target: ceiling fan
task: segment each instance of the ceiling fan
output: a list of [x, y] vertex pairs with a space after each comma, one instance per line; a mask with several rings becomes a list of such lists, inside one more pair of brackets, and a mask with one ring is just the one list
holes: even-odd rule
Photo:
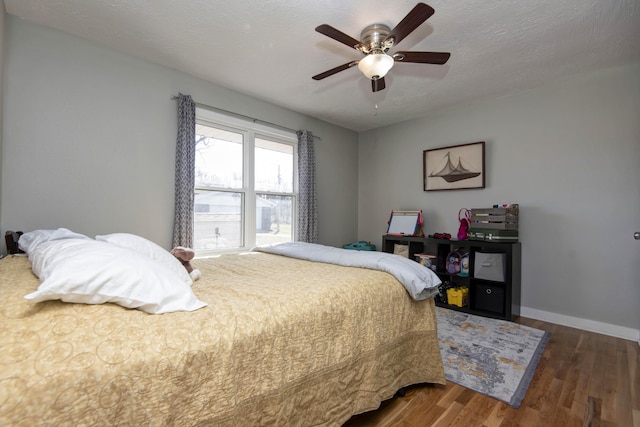
[[349, 62], [319, 74], [311, 77], [315, 80], [320, 80], [357, 65], [360, 71], [371, 80], [373, 93], [386, 88], [384, 77], [396, 62], [423, 63], [444, 65], [450, 57], [450, 53], [440, 52], [432, 52], [400, 51], [390, 55], [386, 52], [397, 44], [429, 18], [434, 12], [433, 8], [423, 3], [418, 3], [404, 18], [397, 26], [392, 29], [383, 24], [373, 24], [368, 26], [362, 31], [360, 36], [361, 40], [357, 40], [327, 24], [320, 25], [315, 30], [322, 34], [359, 51], [366, 56], [362, 59]]

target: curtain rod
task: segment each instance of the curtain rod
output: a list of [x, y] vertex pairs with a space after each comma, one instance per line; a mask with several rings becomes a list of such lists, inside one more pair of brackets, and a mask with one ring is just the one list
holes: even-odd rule
[[[283, 126], [259, 119], [248, 116], [205, 104], [193, 101], [197, 107], [211, 110], [225, 114], [234, 116], [242, 119], [251, 121], [256, 124], [261, 124], [271, 126], [297, 134], [298, 130], [293, 129]], [[178, 99], [178, 96], [172, 94], [171, 99], [174, 100]], [[314, 135], [313, 138], [318, 140], [322, 139], [318, 136]]]

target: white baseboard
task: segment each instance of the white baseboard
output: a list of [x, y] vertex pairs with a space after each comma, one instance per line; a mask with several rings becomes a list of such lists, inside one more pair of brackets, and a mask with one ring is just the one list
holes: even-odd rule
[[640, 330], [616, 325], [609, 324], [592, 320], [574, 317], [540, 310], [526, 307], [521, 307], [520, 316], [534, 319], [593, 332], [599, 333], [615, 337], [638, 342], [640, 345]]

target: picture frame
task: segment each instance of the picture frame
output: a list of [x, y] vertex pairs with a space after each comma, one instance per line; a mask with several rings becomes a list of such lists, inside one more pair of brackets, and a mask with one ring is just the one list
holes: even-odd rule
[[485, 141], [423, 150], [423, 183], [424, 191], [435, 191], [485, 188]]

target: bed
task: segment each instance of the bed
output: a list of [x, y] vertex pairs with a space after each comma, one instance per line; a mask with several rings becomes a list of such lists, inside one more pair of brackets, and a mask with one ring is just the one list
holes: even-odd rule
[[421, 383], [446, 383], [438, 342], [433, 298], [416, 301], [393, 275], [382, 271], [342, 266], [262, 252], [251, 252], [192, 260], [202, 277], [190, 287], [195, 297], [206, 304], [194, 310], [154, 314], [113, 304], [76, 304], [53, 300], [34, 303], [23, 298], [38, 288], [40, 283], [27, 256], [9, 255], [0, 261], [0, 425], [69, 425], [282, 426], [341, 425], [353, 415], [374, 409], [404, 386]]

